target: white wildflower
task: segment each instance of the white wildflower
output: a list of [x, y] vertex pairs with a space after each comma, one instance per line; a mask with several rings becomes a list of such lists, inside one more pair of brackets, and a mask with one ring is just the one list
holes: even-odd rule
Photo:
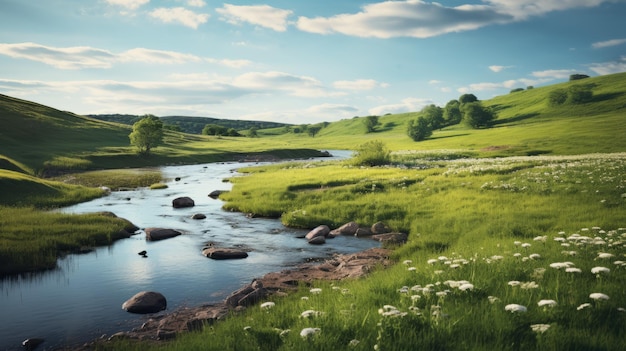
[[306, 339], [307, 338], [311, 337], [321, 332], [321, 329], [319, 328], [314, 328], [308, 327], [310, 328], [305, 328], [301, 330], [300, 335], [301, 337]]
[[269, 301], [268, 302], [262, 303], [260, 306], [261, 309], [270, 309], [274, 307], [276, 303]]
[[312, 288], [311, 290], [310, 288], [310, 293], [315, 294], [319, 294], [323, 291], [322, 290], [321, 288]]
[[538, 306], [541, 307], [553, 307], [557, 305], [557, 303], [555, 300], [547, 299], [543, 299], [538, 302]]
[[609, 296], [605, 294], [601, 293], [593, 293], [589, 295], [589, 299], [590, 298], [597, 301], [600, 300], [609, 300]]
[[577, 310], [580, 310], [578, 311], [591, 307], [591, 304], [589, 303], [584, 303], [580, 305], [577, 308]]
[[514, 313], [520, 313], [527, 312], [527, 308], [525, 306], [517, 304], [509, 304], [505, 306], [505, 310]]
[[543, 333], [549, 329], [551, 325], [547, 324], [534, 324], [530, 326], [533, 332], [539, 333]]
[[597, 266], [599, 267], [594, 267], [591, 269], [591, 273], [594, 274], [598, 274], [598, 275], [602, 273], [606, 274], [610, 273], [610, 269], [605, 267]]

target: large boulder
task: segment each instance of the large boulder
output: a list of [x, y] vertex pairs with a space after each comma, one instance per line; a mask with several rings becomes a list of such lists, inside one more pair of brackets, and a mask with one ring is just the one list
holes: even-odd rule
[[156, 241], [170, 238], [175, 237], [182, 234], [180, 232], [172, 229], [162, 228], [145, 228], [144, 230], [146, 234], [146, 240], [151, 241]]
[[218, 260], [229, 259], [238, 259], [247, 258], [248, 256], [247, 252], [238, 249], [222, 248], [211, 247], [203, 249], [202, 254], [207, 257]]
[[231, 307], [244, 306], [248, 306], [253, 304], [263, 299], [267, 296], [269, 292], [263, 285], [260, 281], [255, 280], [250, 284], [230, 294], [225, 301], [227, 305]]
[[305, 239], [310, 240], [316, 237], [323, 236], [321, 237], [326, 237], [328, 236], [330, 232], [330, 228], [326, 225], [320, 225], [312, 230], [308, 233], [306, 234]]
[[346, 235], [355, 235], [359, 227], [358, 223], [354, 222], [349, 222], [333, 230], [329, 233], [331, 236]]
[[175, 198], [172, 202], [172, 206], [175, 208], [183, 208], [196, 206], [194, 200], [189, 197], [177, 197], [179, 198]]
[[220, 195], [226, 191], [220, 190], [215, 190], [208, 194], [208, 197], [215, 199], [219, 198]]
[[128, 312], [141, 314], [154, 313], [159, 312], [166, 309], [167, 305], [166, 299], [161, 293], [148, 291], [143, 291], [136, 294], [132, 297], [123, 303], [122, 308]]

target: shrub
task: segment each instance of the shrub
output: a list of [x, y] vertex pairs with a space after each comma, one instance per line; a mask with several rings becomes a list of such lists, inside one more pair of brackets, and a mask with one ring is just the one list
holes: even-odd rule
[[353, 159], [354, 164], [358, 166], [378, 166], [388, 164], [390, 161], [390, 152], [382, 141], [376, 140], [372, 140], [358, 146]]
[[548, 100], [550, 106], [556, 106], [564, 104], [567, 99], [567, 91], [563, 89], [558, 89], [551, 92], [550, 93], [548, 97], [549, 102]]

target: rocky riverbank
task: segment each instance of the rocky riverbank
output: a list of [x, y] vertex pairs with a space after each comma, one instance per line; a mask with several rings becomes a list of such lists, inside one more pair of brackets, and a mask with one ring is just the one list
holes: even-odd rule
[[154, 343], [162, 342], [173, 339], [181, 333], [200, 330], [205, 326], [222, 320], [232, 313], [237, 313], [252, 305], [273, 295], [284, 295], [296, 289], [301, 284], [308, 284], [318, 280], [334, 280], [353, 279], [362, 277], [377, 267], [385, 267], [391, 264], [389, 257], [391, 251], [383, 248], [374, 248], [357, 253], [337, 255], [322, 262], [302, 264], [292, 269], [269, 273], [234, 292], [224, 302], [190, 308], [182, 308], [169, 313], [156, 314], [142, 325], [130, 331], [123, 331], [110, 336], [106, 336], [78, 347], [71, 347], [64, 350], [85, 351], [95, 349], [97, 345], [119, 339], [133, 339], [139, 342]]

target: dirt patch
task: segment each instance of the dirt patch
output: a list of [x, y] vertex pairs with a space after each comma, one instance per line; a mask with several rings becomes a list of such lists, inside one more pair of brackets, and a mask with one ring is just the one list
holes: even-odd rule
[[[260, 286], [268, 293], [262, 298], [266, 299], [274, 294], [283, 295], [296, 290], [300, 284], [309, 285], [315, 281], [322, 280], [333, 280], [354, 279], [363, 277], [377, 267], [388, 267], [392, 262], [389, 258], [391, 250], [380, 248], [374, 248], [357, 253], [337, 255], [322, 262], [302, 264], [292, 269], [269, 273], [251, 283], [251, 285]], [[161, 342], [175, 338], [179, 333], [200, 330], [206, 325], [210, 325], [226, 318], [230, 315], [245, 310], [244, 306], [232, 306], [225, 302], [189, 308], [181, 308], [169, 313], [156, 314], [140, 326], [130, 331], [119, 332], [111, 336], [106, 336], [78, 347], [68, 348], [64, 350], [91, 350], [96, 349], [98, 345], [117, 339], [133, 339], [139, 342], [154, 343]]]

